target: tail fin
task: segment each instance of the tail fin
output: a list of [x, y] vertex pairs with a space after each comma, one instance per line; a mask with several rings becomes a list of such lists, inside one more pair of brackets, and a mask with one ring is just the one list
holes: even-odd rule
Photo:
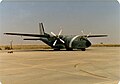
[[39, 23], [40, 35], [45, 35], [45, 33], [43, 23]]

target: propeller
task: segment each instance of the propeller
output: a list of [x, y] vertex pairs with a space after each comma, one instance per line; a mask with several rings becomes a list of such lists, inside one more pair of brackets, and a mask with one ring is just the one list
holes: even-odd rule
[[91, 32], [88, 34], [87, 33], [87, 37], [90, 36]]
[[81, 33], [84, 35], [85, 35], [82, 29]]
[[62, 29], [61, 29], [58, 35], [57, 35], [52, 32], [51, 33], [56, 39], [53, 44], [54, 47], [59, 39], [64, 45], [65, 41], [60, 38], [61, 32], [62, 34]]
[[84, 30], [81, 31], [83, 35], [86, 35], [83, 37], [87, 36], [86, 37], [90, 36], [91, 32], [88, 34], [87, 35], [82, 31]]

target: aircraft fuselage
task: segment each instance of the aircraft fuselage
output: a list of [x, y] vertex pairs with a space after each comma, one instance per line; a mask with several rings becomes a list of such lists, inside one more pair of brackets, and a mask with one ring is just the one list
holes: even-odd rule
[[42, 41], [48, 45], [55, 49], [59, 49], [66, 48], [67, 50], [74, 49], [84, 49], [90, 46], [91, 46], [91, 42], [86, 38], [82, 37], [79, 35], [63, 36], [62, 35], [59, 37], [65, 41], [65, 43], [61, 43], [63, 42], [59, 41], [59, 38], [55, 46], [53, 46], [54, 41], [56, 40], [54, 36], [51, 36], [47, 38], [41, 38]]

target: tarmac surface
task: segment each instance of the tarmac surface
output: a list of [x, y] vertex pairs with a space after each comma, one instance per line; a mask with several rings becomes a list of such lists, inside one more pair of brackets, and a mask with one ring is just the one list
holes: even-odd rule
[[44, 50], [14, 50], [13, 53], [6, 53], [9, 51], [0, 51], [0, 80], [2, 83], [3, 84], [118, 84], [118, 81], [120, 81], [120, 47], [91, 47], [84, 51], [76, 51], [78, 50], [73, 51], [69, 51], [61, 50], [63, 51]]

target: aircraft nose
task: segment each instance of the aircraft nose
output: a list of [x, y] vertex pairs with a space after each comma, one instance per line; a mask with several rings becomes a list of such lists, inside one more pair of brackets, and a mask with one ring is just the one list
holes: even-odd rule
[[87, 40], [86, 43], [87, 48], [88, 47], [91, 46], [91, 42]]

